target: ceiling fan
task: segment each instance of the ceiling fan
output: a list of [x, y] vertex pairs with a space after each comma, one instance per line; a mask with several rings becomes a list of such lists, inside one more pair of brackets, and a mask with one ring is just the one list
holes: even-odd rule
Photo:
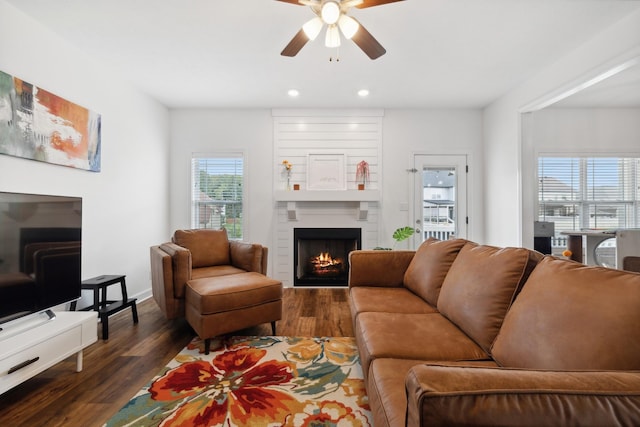
[[363, 50], [366, 55], [373, 60], [385, 54], [386, 50], [356, 19], [348, 15], [349, 10], [353, 7], [361, 9], [395, 2], [404, 0], [276, 0], [288, 3], [309, 6], [316, 16], [304, 24], [298, 32], [283, 50], [280, 55], [292, 57], [296, 55], [309, 40], [315, 40], [326, 23], [327, 27], [325, 38], [325, 46], [332, 48], [341, 45], [340, 31], [346, 39], [350, 39]]

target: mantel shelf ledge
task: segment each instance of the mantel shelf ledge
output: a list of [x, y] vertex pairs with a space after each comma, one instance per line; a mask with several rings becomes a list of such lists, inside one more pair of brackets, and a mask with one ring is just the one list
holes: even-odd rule
[[319, 190], [309, 191], [302, 190], [298, 191], [276, 191], [274, 195], [275, 201], [282, 202], [347, 202], [351, 201], [356, 202], [374, 202], [379, 201], [380, 195], [379, 190]]
[[379, 201], [380, 194], [378, 190], [331, 190], [319, 191], [276, 191], [274, 197], [277, 202], [285, 202], [287, 205], [287, 219], [295, 222], [298, 218], [298, 211], [297, 202], [357, 202], [357, 220], [362, 221], [366, 221], [368, 216], [369, 208], [369, 202], [375, 202]]

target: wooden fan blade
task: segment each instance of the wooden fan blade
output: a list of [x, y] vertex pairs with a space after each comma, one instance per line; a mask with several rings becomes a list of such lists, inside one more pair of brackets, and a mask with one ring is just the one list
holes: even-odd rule
[[314, 0], [275, 0], [277, 1], [298, 5], [315, 7], [319, 6], [319, 2], [318, 2]]
[[[362, 9], [370, 7], [382, 5], [386, 4], [401, 1], [405, 1], [403, 0], [362, 0], [364, 1], [360, 4], [355, 6], [357, 8]], [[285, 0], [280, 0], [283, 1]]]
[[298, 55], [297, 54], [304, 46], [309, 40], [309, 39], [305, 33], [301, 28], [298, 32], [283, 50], [281, 53], [282, 56], [286, 56], [291, 57]]
[[352, 41], [359, 47], [363, 50], [365, 54], [370, 57], [370, 59], [374, 60], [386, 53], [385, 48], [364, 28], [361, 23], [358, 22], [359, 26], [358, 30], [352, 38]]

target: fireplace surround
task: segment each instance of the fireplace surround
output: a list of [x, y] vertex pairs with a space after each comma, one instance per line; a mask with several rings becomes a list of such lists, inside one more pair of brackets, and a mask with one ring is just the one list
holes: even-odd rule
[[294, 286], [346, 286], [348, 282], [348, 256], [351, 251], [361, 249], [362, 232], [360, 228], [294, 228], [293, 238], [294, 258], [294, 273], [293, 282]]

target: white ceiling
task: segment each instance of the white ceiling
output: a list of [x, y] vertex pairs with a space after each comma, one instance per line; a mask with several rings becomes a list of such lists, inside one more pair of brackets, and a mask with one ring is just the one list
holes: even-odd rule
[[[373, 62], [350, 41], [344, 41], [339, 53], [340, 62], [328, 60], [336, 52], [323, 46], [322, 36], [306, 45], [295, 58], [281, 57], [280, 52], [302, 25], [313, 16], [309, 8], [271, 0], [5, 0], [55, 32], [169, 107], [270, 108], [348, 108], [483, 107], [619, 20], [640, 8], [639, 0], [408, 0], [351, 12], [378, 40], [387, 50], [387, 54]], [[302, 94], [294, 100], [286, 96], [289, 88], [297, 88]], [[361, 87], [370, 90], [369, 98], [361, 99], [355, 94]]]

